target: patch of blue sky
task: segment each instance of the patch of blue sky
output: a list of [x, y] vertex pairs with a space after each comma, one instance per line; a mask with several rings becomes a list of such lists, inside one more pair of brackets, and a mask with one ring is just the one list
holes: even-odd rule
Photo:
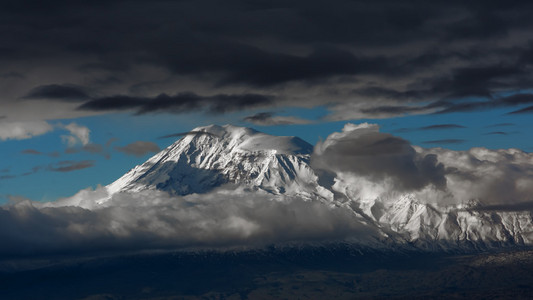
[[[382, 131], [403, 137], [412, 143], [424, 147], [442, 147], [454, 150], [465, 150], [475, 147], [484, 147], [492, 149], [509, 148], [517, 148], [526, 151], [531, 151], [533, 144], [533, 132], [527, 129], [533, 127], [533, 120], [530, 115], [511, 115], [507, 113], [515, 109], [502, 108], [484, 111], [472, 112], [462, 112], [442, 114], [415, 115], [374, 121], [382, 126]], [[438, 124], [457, 124], [466, 128], [456, 128], [425, 130], [419, 128]], [[433, 141], [445, 141], [447, 140], [463, 140], [463, 143], [427, 143]], [[515, 125], [499, 127], [494, 125], [507, 123]]]
[[[465, 150], [475, 147], [484, 147], [492, 149], [511, 148], [517, 148], [528, 152], [533, 150], [533, 132], [527, 128], [533, 128], [533, 119], [530, 114], [507, 114], [519, 108], [501, 108], [482, 111], [435, 114], [409, 115], [386, 119], [363, 119], [332, 122], [325, 122], [319, 121], [327, 114], [327, 110], [324, 106], [310, 109], [292, 108], [285, 108], [277, 115], [288, 115], [316, 121], [310, 124], [267, 126], [251, 126], [267, 133], [277, 135], [291, 135], [298, 136], [312, 144], [326, 137], [333, 132], [340, 131], [346, 122], [359, 123], [367, 122], [381, 125], [381, 132], [387, 132], [405, 139], [416, 145], [424, 147], [441, 147], [456, 150]], [[454, 124], [465, 128], [450, 128], [426, 130], [420, 130], [423, 127], [440, 124]], [[501, 123], [515, 125], [502, 127], [494, 126]]]

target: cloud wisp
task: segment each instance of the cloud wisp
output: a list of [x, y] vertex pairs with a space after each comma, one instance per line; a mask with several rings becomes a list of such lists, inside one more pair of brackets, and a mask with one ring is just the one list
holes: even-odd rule
[[511, 112], [508, 114], [529, 114], [533, 113], [533, 106], [530, 106], [517, 110]]
[[[67, 172], [71, 172], [84, 169], [93, 167], [97, 163], [93, 160], [83, 160], [79, 161], [69, 160], [63, 160], [44, 165], [39, 165], [35, 166], [28, 170], [19, 174], [9, 174], [2, 177], [0, 179], [8, 179], [15, 178], [21, 176], [28, 176], [36, 173], [42, 171], [59, 172], [63, 173]], [[51, 157], [57, 157], [60, 155], [57, 153], [52, 153], [48, 154], [45, 154]], [[45, 155], [39, 152], [39, 154], [35, 154], [31, 153], [30, 155]]]
[[413, 128], [401, 128], [394, 131], [394, 132], [401, 133], [406, 132], [423, 131], [444, 130], [448, 130], [461, 129], [468, 128], [464, 126], [457, 124], [433, 124], [435, 125], [430, 125], [421, 127]]
[[69, 172], [83, 169], [93, 167], [95, 162], [91, 160], [76, 161], [66, 160], [64, 161], [60, 161], [49, 165], [46, 169], [46, 170], [56, 172]]
[[37, 150], [33, 149], [26, 149], [20, 152], [20, 153], [24, 154], [35, 155], [42, 155], [43, 153]]
[[292, 116], [276, 116], [271, 112], [262, 112], [244, 118], [243, 121], [257, 125], [264, 126], [286, 125], [307, 124], [313, 123], [312, 121]]
[[423, 130], [442, 130], [457, 129], [466, 128], [466, 127], [461, 125], [455, 124], [435, 124], [437, 125], [433, 125], [425, 126], [418, 129]]
[[115, 150], [116, 150], [123, 153], [140, 157], [145, 155], [149, 153], [159, 152], [161, 150], [158, 145], [152, 142], [144, 141], [137, 141], [121, 147], [116, 145]]
[[187, 136], [188, 135], [203, 135], [216, 136], [216, 135], [210, 132], [204, 131], [190, 131], [186, 132], [181, 132], [165, 135], [157, 138], [162, 139], [171, 138]]
[[61, 135], [62, 140], [66, 143], [71, 147], [79, 143], [80, 143], [84, 146], [88, 145], [90, 141], [90, 131], [87, 127], [79, 125], [73, 122], [67, 125], [59, 124], [58, 123], [58, 127], [69, 131], [70, 135]]
[[467, 141], [463, 139], [441, 139], [439, 140], [430, 140], [422, 142], [425, 144], [444, 145], [462, 144], [463, 143]]

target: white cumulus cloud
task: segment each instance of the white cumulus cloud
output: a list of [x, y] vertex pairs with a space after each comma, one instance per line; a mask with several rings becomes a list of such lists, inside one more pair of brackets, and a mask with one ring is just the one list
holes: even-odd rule
[[5, 141], [3, 140], [13, 139], [18, 140], [27, 139], [44, 134], [53, 130], [53, 126], [45, 121], [26, 121], [16, 122], [4, 121], [0, 121], [0, 140]]
[[459, 206], [473, 201], [490, 206], [496, 205], [500, 208], [522, 206], [526, 203], [533, 203], [533, 155], [516, 149], [491, 150], [484, 148], [475, 148], [465, 151], [457, 151], [441, 148], [424, 148], [410, 145], [407, 141], [387, 133], [379, 132], [379, 125], [363, 123], [358, 125], [347, 124], [342, 131], [331, 134], [327, 139], [317, 144], [312, 159], [313, 166], [319, 171], [328, 173], [335, 178], [330, 187], [347, 195], [352, 199], [380, 199], [384, 201], [394, 201], [400, 194], [409, 193], [414, 194], [419, 201], [439, 206]]
[[90, 140], [90, 131], [87, 127], [79, 125], [73, 122], [67, 125], [58, 124], [59, 127], [69, 131], [70, 135], [61, 135], [62, 140], [66, 143], [71, 147], [79, 143], [85, 146], [85, 145], [89, 144]]

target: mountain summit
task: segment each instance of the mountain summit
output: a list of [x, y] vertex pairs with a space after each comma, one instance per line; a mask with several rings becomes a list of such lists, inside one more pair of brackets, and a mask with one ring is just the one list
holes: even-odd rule
[[[360, 222], [380, 233], [375, 239], [389, 243], [399, 243], [425, 249], [454, 249], [461, 248], [474, 249], [505, 245], [533, 245], [533, 218], [529, 211], [501, 211], [480, 208], [480, 204], [468, 205], [439, 204], [431, 199], [420, 199], [420, 195], [407, 192], [399, 192], [381, 196], [362, 195], [356, 185], [368, 179], [343, 172], [327, 175], [312, 168], [313, 146], [297, 137], [282, 137], [269, 135], [252, 129], [227, 125], [223, 126], [212, 125], [196, 128], [168, 147], [106, 187], [109, 197], [120, 192], [164, 191], [177, 196], [207, 193], [226, 184], [242, 187], [247, 191], [280, 197], [297, 197], [309, 202], [318, 201], [331, 206], [348, 210]], [[374, 188], [379, 189], [379, 184], [372, 182]], [[105, 202], [110, 198], [99, 201]]]
[[154, 189], [166, 191], [172, 194], [183, 195], [194, 193], [204, 193], [224, 184], [243, 184], [250, 188], [260, 190], [277, 195], [284, 194], [310, 198], [326, 192], [317, 185], [317, 177], [309, 165], [310, 155], [314, 147], [298, 137], [282, 137], [265, 134], [252, 129], [227, 125], [223, 126], [212, 125], [196, 128], [174, 143], [142, 164], [134, 168], [107, 187], [109, 193], [138, 191]]

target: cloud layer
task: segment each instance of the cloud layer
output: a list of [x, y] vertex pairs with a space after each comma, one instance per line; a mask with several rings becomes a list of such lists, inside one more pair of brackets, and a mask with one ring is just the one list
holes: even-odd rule
[[45, 204], [22, 200], [0, 208], [0, 237], [4, 242], [0, 255], [5, 257], [30, 255], [96, 253], [104, 251], [130, 251], [164, 249], [188, 249], [198, 247], [216, 248], [265, 246], [274, 243], [329, 241], [366, 236], [372, 232], [349, 211], [328, 205], [317, 201], [309, 202], [300, 199], [276, 198], [270, 195], [233, 190], [220, 190], [209, 194], [174, 197], [159, 192], [123, 193], [115, 195], [102, 206], [95, 202], [109, 196], [103, 187], [95, 190], [83, 190], [71, 198]]
[[322, 105], [330, 110], [329, 119], [376, 118], [418, 113], [473, 111], [505, 107], [517, 113], [529, 113], [533, 98], [529, 92], [533, 62], [533, 44], [528, 35], [533, 26], [529, 13], [533, 7], [529, 1], [414, 1], [402, 2], [382, 0], [372, 2], [340, 0], [334, 5], [317, 0], [284, 2], [272, 1], [251, 4], [247, 1], [235, 0], [229, 4], [211, 0], [193, 2], [100, 1], [91, 3], [51, 1], [45, 6], [31, 2], [0, 4], [0, 15], [6, 24], [1, 30], [3, 38], [0, 55], [0, 102], [2, 113], [11, 120], [64, 118], [121, 110], [143, 114], [163, 112], [180, 113], [195, 110], [219, 113], [257, 107], [271, 109], [286, 105], [308, 107]]

